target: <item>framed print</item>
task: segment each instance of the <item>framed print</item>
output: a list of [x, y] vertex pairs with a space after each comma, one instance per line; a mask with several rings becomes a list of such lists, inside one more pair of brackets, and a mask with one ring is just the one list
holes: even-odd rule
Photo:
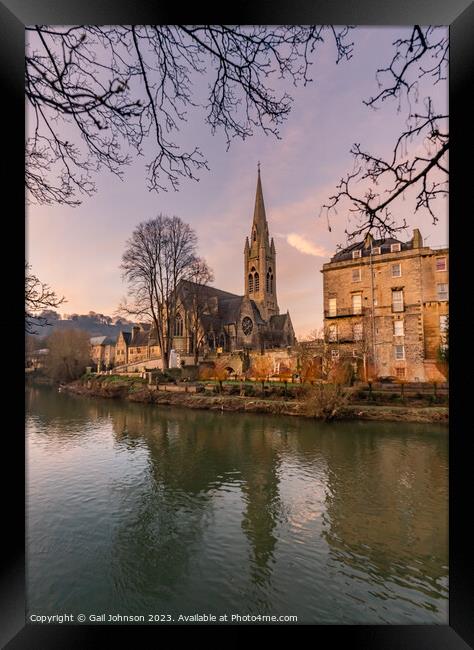
[[[468, 648], [474, 643], [468, 471], [472, 442], [469, 432], [467, 342], [469, 287], [468, 148], [474, 9], [466, 0], [449, 5], [349, 3], [241, 8], [213, 20], [227, 24], [195, 25], [196, 15], [152, 8], [148, 3], [55, 3], [2, 0], [0, 10], [4, 124], [4, 179], [10, 208], [4, 210], [5, 275], [15, 309], [7, 302], [5, 393], [21, 394], [18, 350], [25, 351], [25, 402], [7, 411], [14, 419], [4, 428], [5, 457], [13, 471], [4, 489], [6, 547], [1, 578], [2, 645], [8, 648], [92, 647], [109, 634], [130, 638], [175, 627], [312, 626], [324, 644], [340, 642], [363, 648]], [[453, 122], [454, 153], [448, 135]]]

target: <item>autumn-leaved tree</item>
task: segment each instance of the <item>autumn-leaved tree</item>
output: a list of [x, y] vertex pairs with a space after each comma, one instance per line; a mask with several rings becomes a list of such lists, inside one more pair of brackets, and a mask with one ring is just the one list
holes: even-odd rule
[[196, 260], [197, 236], [193, 229], [177, 216], [171, 217], [160, 215], [155, 218], [139, 224], [126, 244], [121, 266], [123, 277], [128, 283], [128, 300], [124, 300], [117, 311], [150, 322], [157, 337], [164, 369], [169, 368], [169, 361], [175, 327], [178, 299], [178, 288], [182, 281], [188, 278]]
[[267, 356], [263, 355], [259, 355], [252, 358], [252, 364], [249, 372], [253, 378], [261, 382], [263, 391], [266, 382], [269, 378], [272, 373], [273, 369], [273, 364], [271, 359]]
[[219, 384], [219, 390], [222, 394], [223, 390], [223, 381], [228, 380], [229, 372], [225, 363], [226, 362], [220, 361], [216, 361], [214, 367], [212, 371], [212, 375], [213, 379], [217, 380]]

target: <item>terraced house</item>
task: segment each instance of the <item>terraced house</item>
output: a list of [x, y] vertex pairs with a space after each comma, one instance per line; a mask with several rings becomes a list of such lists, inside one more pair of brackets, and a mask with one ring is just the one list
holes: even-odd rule
[[394, 377], [400, 380], [415, 381], [441, 381], [446, 378], [438, 357], [446, 342], [449, 308], [449, 251], [447, 247], [436, 249], [424, 246], [420, 231], [414, 228], [412, 239], [406, 242], [395, 239], [375, 240], [370, 236], [340, 251], [332, 257], [330, 262], [323, 265], [324, 321], [325, 341], [334, 360], [352, 356], [373, 377]]
[[91, 359], [95, 366], [96, 364], [101, 370], [110, 369], [115, 364], [115, 341], [110, 336], [97, 336], [90, 338], [91, 354]]

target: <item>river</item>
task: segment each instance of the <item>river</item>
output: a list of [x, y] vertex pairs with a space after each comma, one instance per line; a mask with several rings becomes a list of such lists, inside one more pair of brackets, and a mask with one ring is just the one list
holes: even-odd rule
[[297, 616], [297, 623], [338, 624], [375, 624], [448, 623], [448, 438], [446, 425], [374, 422], [323, 423], [299, 418], [189, 410], [67, 395], [48, 388], [31, 387], [26, 390], [27, 532], [27, 616], [63, 614], [118, 615], [164, 615], [176, 621], [180, 614], [251, 615]]

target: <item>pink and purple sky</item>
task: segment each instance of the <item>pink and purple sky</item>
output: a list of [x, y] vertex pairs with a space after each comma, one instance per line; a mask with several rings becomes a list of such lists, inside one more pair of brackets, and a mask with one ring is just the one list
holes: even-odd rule
[[[322, 266], [334, 254], [337, 245], [346, 243], [344, 231], [348, 226], [347, 216], [342, 212], [332, 218], [330, 232], [325, 217], [319, 217], [320, 210], [343, 175], [352, 169], [351, 145], [357, 141], [365, 149], [384, 156], [389, 154], [406, 118], [405, 109], [398, 113], [395, 101], [374, 112], [362, 103], [377, 92], [376, 69], [391, 61], [393, 40], [408, 32], [408, 28], [369, 27], [353, 29], [354, 53], [352, 59], [336, 65], [335, 47], [329, 41], [319, 50], [311, 71], [313, 82], [304, 87], [287, 87], [294, 100], [291, 113], [280, 131], [281, 139], [258, 134], [244, 141], [234, 140], [228, 152], [223, 134], [212, 135], [201, 113], [190, 114], [186, 127], [179, 135], [178, 141], [199, 146], [208, 160], [210, 171], [200, 172], [200, 183], [183, 179], [179, 192], [152, 193], [147, 190], [145, 164], [148, 156], [138, 158], [126, 169], [123, 182], [105, 171], [95, 178], [98, 191], [91, 197], [85, 197], [79, 207], [30, 205], [27, 210], [27, 257], [35, 274], [68, 299], [60, 313], [86, 313], [91, 310], [112, 316], [126, 291], [119, 267], [125, 243], [137, 224], [160, 213], [179, 216], [196, 230], [199, 241], [199, 252], [214, 270], [216, 287], [239, 294], [244, 291], [243, 254], [245, 237], [250, 234], [257, 177], [257, 162], [261, 161], [261, 176], [270, 235], [274, 237], [277, 254], [277, 287], [280, 312], [289, 310], [298, 337], [303, 337], [322, 326]], [[448, 201], [437, 201], [438, 222], [435, 226], [427, 213], [414, 214], [414, 200], [407, 196], [401, 206], [409, 228], [399, 239], [408, 240], [414, 227], [419, 228], [428, 246], [448, 245]], [[438, 109], [447, 111], [447, 82], [427, 88]], [[203, 93], [208, 82], [203, 78]], [[421, 87], [420, 102], [424, 95]]]

